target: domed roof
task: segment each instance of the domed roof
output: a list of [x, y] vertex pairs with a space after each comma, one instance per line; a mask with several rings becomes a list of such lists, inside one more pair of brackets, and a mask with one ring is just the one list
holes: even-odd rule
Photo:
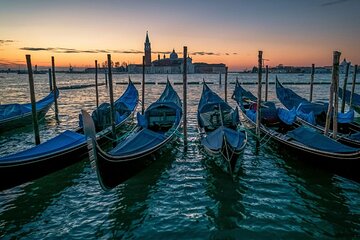
[[170, 55], [170, 59], [178, 59], [178, 56], [174, 49], [173, 50], [173, 51]]

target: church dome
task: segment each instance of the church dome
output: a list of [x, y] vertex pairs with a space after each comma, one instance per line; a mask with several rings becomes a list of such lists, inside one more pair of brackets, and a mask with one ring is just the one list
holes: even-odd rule
[[170, 59], [178, 59], [178, 56], [174, 49], [173, 49], [172, 53], [170, 55]]

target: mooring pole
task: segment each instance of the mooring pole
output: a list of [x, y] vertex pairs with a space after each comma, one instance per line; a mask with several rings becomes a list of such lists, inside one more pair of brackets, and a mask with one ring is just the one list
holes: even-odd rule
[[354, 68], [353, 76], [352, 87], [351, 93], [350, 97], [349, 106], [352, 107], [353, 95], [355, 90], [356, 78], [358, 65], [355, 65]]
[[[329, 101], [329, 103], [326, 118], [325, 128], [324, 135], [326, 135], [326, 137], [329, 133], [330, 124], [331, 120], [331, 115], [333, 107], [334, 92], [335, 90], [336, 78], [338, 78], [339, 70], [339, 62], [341, 53], [337, 51], [334, 51], [333, 54], [333, 59], [332, 76], [332, 80], [330, 88]], [[334, 112], [338, 113], [337, 112], [337, 110], [334, 105]], [[333, 124], [333, 129], [335, 135], [335, 131], [334, 126]], [[336, 117], [337, 117], [337, 113], [336, 115]], [[335, 117], [335, 114], [333, 114], [334, 115]]]
[[269, 101], [268, 100], [268, 75], [269, 71], [268, 69], [268, 65], [266, 65], [266, 70], [265, 74], [266, 72], [265, 79], [265, 102]]
[[32, 68], [31, 61], [31, 57], [30, 55], [26, 55], [27, 66], [28, 70], [29, 81], [30, 93], [31, 102], [32, 110], [32, 119], [34, 132], [35, 138], [35, 143], [36, 145], [40, 144], [39, 128], [38, 124], [38, 120], [36, 110], [36, 103], [34, 87], [34, 82]]
[[144, 115], [145, 107], [145, 56], [143, 56], [142, 69], [142, 115]]
[[349, 69], [351, 64], [350, 62], [346, 64], [345, 78], [344, 79], [342, 91], [342, 100], [341, 109], [341, 113], [344, 113], [345, 109], [345, 105], [346, 91], [346, 87], [349, 73]]
[[184, 144], [186, 147], [187, 143], [187, 46], [184, 46], [183, 51], [183, 91], [183, 122], [184, 140]]
[[219, 73], [219, 85], [221, 85], [222, 84], [221, 73], [220, 71]]
[[256, 134], [258, 138], [259, 140], [260, 138], [260, 133], [261, 115], [261, 100], [262, 82], [262, 56], [263, 52], [259, 50], [258, 55], [258, 92], [257, 101], [256, 124]]
[[315, 64], [312, 64], [311, 74], [310, 85], [310, 94], [309, 101], [312, 102], [313, 96], [313, 86], [314, 78], [315, 68]]
[[115, 113], [114, 104], [113, 91], [112, 72], [112, 67], [111, 62], [112, 64], [111, 58], [111, 54], [109, 54], [107, 55], [108, 65], [108, 77], [109, 88], [110, 104], [110, 108], [111, 112], [110, 116], [111, 126], [113, 138], [114, 144], [116, 139], [115, 118]]
[[97, 109], [99, 105], [99, 101], [98, 86], [98, 64], [96, 59], [95, 61], [95, 82], [96, 98], [96, 105]]
[[228, 75], [228, 67], [225, 67], [225, 102], [227, 102], [227, 87], [228, 81], [227, 83]]
[[107, 88], [108, 86], [108, 77], [107, 79], [108, 75], [106, 67], [104, 67], [105, 80], [105, 84]]
[[52, 76], [53, 82], [54, 98], [55, 115], [55, 118], [57, 122], [58, 123], [59, 123], [58, 110], [58, 106], [56, 93], [57, 89], [55, 73], [55, 67], [54, 56], [51, 57], [52, 63]]
[[337, 138], [338, 126], [338, 117], [339, 99], [339, 91], [338, 93], [339, 85], [339, 71], [340, 53], [339, 55], [338, 61], [337, 63], [335, 72], [334, 97], [334, 105], [333, 124], [333, 138], [335, 139]]
[[52, 77], [51, 70], [49, 67], [48, 71], [49, 79], [49, 83], [50, 93], [53, 89], [52, 82]]

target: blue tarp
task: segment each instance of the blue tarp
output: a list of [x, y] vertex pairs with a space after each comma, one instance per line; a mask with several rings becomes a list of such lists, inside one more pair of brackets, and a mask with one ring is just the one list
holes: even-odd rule
[[304, 127], [300, 127], [298, 128], [288, 132], [287, 135], [292, 138], [301, 143], [311, 148], [312, 148], [328, 152], [337, 153], [352, 153], [360, 150], [360, 149], [356, 148], [354, 148], [344, 145], [317, 132], [315, 130]]
[[245, 139], [245, 134], [242, 132], [238, 132], [234, 130], [221, 126], [209, 134], [201, 141], [202, 145], [214, 151], [220, 151], [224, 143], [224, 137], [226, 138], [227, 142], [235, 151], [240, 149], [242, 146]]
[[203, 83], [203, 89], [202, 94], [198, 106], [198, 111], [197, 113], [198, 123], [200, 127], [209, 127], [211, 124], [213, 128], [217, 127], [223, 123], [223, 125], [235, 125], [239, 122], [238, 113], [236, 113], [233, 108], [208, 87], [206, 83]]
[[81, 134], [72, 131], [66, 130], [66, 131], [55, 137], [41, 144], [27, 150], [13, 154], [5, 156], [0, 159], [0, 163], [3, 162], [21, 161], [25, 161], [30, 158], [41, 157], [42, 155], [54, 153], [82, 143], [85, 143], [85, 136]]
[[[355, 93], [353, 93], [352, 105], [359, 106], [360, 104], [360, 95]], [[345, 101], [348, 105], [350, 102], [351, 91], [347, 90], [345, 92]], [[339, 97], [342, 98], [342, 92], [343, 92], [342, 88], [339, 87]]]
[[232, 97], [238, 104], [242, 103], [244, 97], [245, 98], [249, 100], [254, 102], [258, 99], [250, 92], [244, 89], [239, 83], [240, 82], [236, 82], [236, 84], [234, 92], [232, 96]]
[[313, 111], [309, 112], [310, 113], [305, 113], [303, 112], [299, 109], [297, 109], [296, 113], [298, 117], [309, 123], [313, 125], [316, 125], [316, 121], [315, 116]]
[[281, 108], [278, 109], [278, 116], [281, 121], [288, 125], [292, 125], [296, 119], [297, 114], [296, 111], [295, 107], [290, 110], [288, 110]]
[[123, 156], [132, 155], [141, 152], [149, 150], [155, 147], [160, 144], [167, 139], [167, 132], [159, 131], [155, 131], [148, 129], [149, 121], [149, 117], [161, 113], [176, 113], [170, 117], [168, 115], [167, 117], [162, 114], [161, 117], [166, 118], [165, 120], [171, 119], [173, 125], [178, 125], [180, 122], [182, 111], [180, 98], [171, 85], [168, 80], [166, 87], [164, 91], [157, 101], [153, 103], [149, 106], [145, 112], [144, 116], [138, 113], [137, 115], [138, 121], [138, 125], [142, 127], [141, 130], [131, 135], [122, 142], [117, 145], [114, 149], [109, 152], [110, 154], [118, 156]]
[[354, 110], [349, 110], [348, 112], [344, 113], [339, 112], [338, 115], [338, 123], [352, 123], [354, 120], [354, 114], [355, 116]]
[[280, 82], [276, 78], [276, 92], [277, 96], [280, 101], [287, 109], [291, 109], [294, 107], [300, 110], [304, 113], [310, 113], [311, 111], [316, 115], [321, 114], [319, 113], [324, 112], [326, 113], [328, 105], [329, 104], [323, 103], [313, 103], [308, 101], [307, 99], [303, 98], [290, 89], [288, 88], [283, 87]]
[[[27, 103], [25, 104], [8, 104], [0, 105], [0, 120], [8, 119], [9, 118], [22, 115], [24, 114], [31, 113], [32, 109], [31, 103]], [[37, 102], [36, 103], [36, 110], [39, 111], [46, 107], [50, 105], [54, 102], [54, 92], [52, 92], [44, 98]], [[59, 92], [57, 89], [56, 93], [58, 98]]]
[[112, 150], [109, 153], [113, 155], [118, 155], [116, 156], [124, 155], [124, 156], [128, 155], [137, 154], [136, 153], [150, 149], [156, 146], [166, 139], [165, 138], [164, 134], [160, 134], [150, 130], [146, 128], [143, 129], [132, 136], [128, 138], [123, 142], [118, 145]]
[[[126, 91], [114, 102], [114, 107], [116, 111], [115, 114], [115, 124], [121, 123], [130, 113], [134, 111], [138, 101], [138, 91], [130, 79]], [[93, 111], [92, 116], [95, 125], [98, 130], [103, 129], [111, 125], [110, 120], [110, 103], [102, 103], [97, 109]], [[82, 122], [82, 118], [79, 114], [79, 126], [83, 128]]]

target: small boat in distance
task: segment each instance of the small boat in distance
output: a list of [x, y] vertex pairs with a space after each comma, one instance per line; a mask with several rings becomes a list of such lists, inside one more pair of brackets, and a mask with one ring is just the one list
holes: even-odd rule
[[[16, 153], [0, 157], [0, 191], [41, 177], [70, 165], [83, 159], [87, 152], [86, 136], [83, 133], [83, 128], [79, 127], [74, 131], [68, 130], [47, 141], [29, 149]], [[130, 80], [128, 86], [120, 98], [115, 101], [116, 114], [120, 115], [116, 124], [116, 129], [118, 130], [127, 123], [132, 120], [138, 101], [138, 91]], [[111, 135], [111, 128], [107, 127], [96, 134], [97, 141], [102, 144], [108, 142]], [[101, 115], [105, 118], [105, 114]]]
[[[0, 105], [0, 132], [11, 130], [15, 128], [33, 124], [32, 123], [32, 107], [31, 103], [27, 103], [23, 104], [4, 104]], [[37, 116], [39, 121], [44, 118], [51, 106], [54, 102], [54, 93], [58, 99], [59, 94], [59, 90], [57, 89], [52, 91], [45, 97], [37, 102], [36, 103], [36, 108]]]
[[247, 142], [247, 134], [241, 124], [239, 117], [238, 108], [234, 109], [226, 102], [208, 87], [204, 81], [201, 98], [199, 102], [197, 114], [198, 123], [198, 127], [201, 139], [201, 143], [205, 150], [209, 155], [220, 159], [222, 168], [231, 175], [237, 171], [236, 167], [239, 156], [244, 150]]
[[122, 139], [116, 147], [107, 152], [101, 149], [95, 137], [95, 126], [91, 117], [86, 111], [82, 110], [85, 134], [89, 137], [88, 144], [90, 160], [95, 163], [98, 179], [101, 186], [104, 190], [109, 190], [137, 174], [154, 161], [161, 150], [177, 136], [177, 132], [180, 127], [182, 118], [182, 106], [180, 98], [171, 85], [169, 81], [167, 81], [166, 87], [159, 99], [148, 107], [143, 115], [137, 114], [138, 125], [127, 137]]
[[[276, 77], [276, 94], [280, 102], [289, 110], [293, 110], [296, 114], [297, 118], [296, 119], [299, 123], [307, 125], [318, 130], [323, 133], [325, 128], [326, 113], [329, 104], [320, 102], [311, 102], [303, 98], [290, 89], [284, 87]], [[351, 110], [346, 113], [338, 113], [338, 141], [344, 144], [355, 147], [360, 147], [360, 125], [354, 121], [354, 112], [355, 111]]]
[[[290, 111], [282, 108], [276, 109], [274, 102], [263, 102], [261, 105], [261, 119], [260, 130], [263, 135], [267, 137], [267, 141], [271, 139], [280, 145], [282, 149], [295, 153], [295, 156], [301, 158], [301, 160], [319, 164], [323, 167], [342, 171], [348, 174], [358, 174], [357, 171], [360, 164], [360, 148], [354, 148], [338, 142], [322, 134], [315, 129], [302, 125], [296, 122], [296, 112], [292, 110]], [[250, 93], [253, 100], [257, 98], [249, 92], [243, 89], [237, 81], [233, 98], [237, 102], [245, 121], [254, 128], [256, 125], [256, 116], [258, 112], [258, 108], [255, 102], [251, 101], [248, 97]]]

